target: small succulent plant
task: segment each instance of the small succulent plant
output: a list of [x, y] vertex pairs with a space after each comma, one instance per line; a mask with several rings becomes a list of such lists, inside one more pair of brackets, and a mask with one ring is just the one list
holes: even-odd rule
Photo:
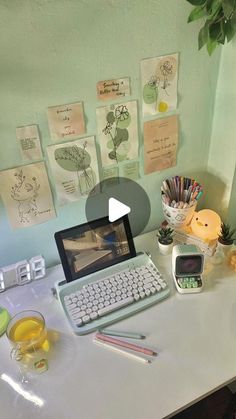
[[228, 245], [234, 244], [233, 243], [235, 239], [236, 241], [236, 236], [234, 236], [235, 231], [236, 233], [236, 227], [235, 229], [231, 229], [231, 227], [229, 224], [222, 222], [221, 225], [221, 229], [220, 233], [218, 237], [218, 241], [223, 244]]
[[174, 230], [168, 227], [162, 227], [160, 228], [159, 228], [157, 233], [158, 241], [162, 244], [167, 245], [172, 243], [173, 241], [173, 234]]

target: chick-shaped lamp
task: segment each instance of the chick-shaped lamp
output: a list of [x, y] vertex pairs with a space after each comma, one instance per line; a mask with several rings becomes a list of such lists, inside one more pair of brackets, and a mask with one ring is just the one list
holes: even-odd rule
[[221, 220], [218, 214], [212, 210], [207, 209], [203, 209], [198, 212], [195, 212], [191, 222], [191, 228], [194, 235], [198, 237], [207, 242], [217, 239], [220, 232], [221, 226]]

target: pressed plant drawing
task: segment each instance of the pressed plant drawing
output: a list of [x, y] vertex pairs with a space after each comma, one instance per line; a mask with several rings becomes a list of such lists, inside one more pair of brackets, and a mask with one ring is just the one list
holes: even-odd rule
[[23, 169], [18, 172], [14, 172], [15, 180], [15, 184], [11, 188], [11, 192], [10, 194], [12, 199], [17, 202], [18, 211], [20, 223], [30, 223], [29, 215], [37, 216], [38, 212], [39, 212], [36, 199], [38, 196], [38, 192], [40, 188], [40, 184], [37, 181], [36, 177], [32, 177], [30, 181], [26, 181], [26, 177], [23, 172]]
[[131, 122], [131, 116], [126, 105], [121, 105], [114, 107], [114, 110], [110, 110], [105, 117], [107, 122], [105, 127], [102, 131], [109, 139], [107, 143], [107, 148], [111, 150], [107, 153], [110, 160], [114, 160], [118, 163], [121, 161], [128, 159], [128, 153], [130, 148], [129, 137], [129, 133], [128, 128]]
[[76, 172], [78, 181], [78, 187], [81, 194], [86, 194], [95, 186], [96, 180], [96, 175], [94, 171], [91, 166], [91, 157], [87, 149], [88, 143], [85, 139], [82, 146], [74, 145], [68, 145], [64, 147], [57, 148], [54, 153], [55, 160], [59, 166], [65, 170], [72, 172]]
[[144, 114], [154, 114], [160, 112], [167, 112], [170, 108], [175, 109], [177, 98], [177, 75], [178, 59], [177, 54], [168, 56], [158, 57], [142, 60], [141, 65], [143, 89], [143, 103], [146, 105]]

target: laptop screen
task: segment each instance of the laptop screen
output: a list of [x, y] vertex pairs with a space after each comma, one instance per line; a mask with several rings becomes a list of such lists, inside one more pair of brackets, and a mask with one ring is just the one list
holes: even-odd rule
[[128, 219], [128, 215], [116, 221], [111, 223], [107, 217], [84, 224], [80, 225], [55, 233], [55, 239], [67, 282], [69, 282], [86, 275], [92, 273], [130, 258], [136, 256], [133, 240]]

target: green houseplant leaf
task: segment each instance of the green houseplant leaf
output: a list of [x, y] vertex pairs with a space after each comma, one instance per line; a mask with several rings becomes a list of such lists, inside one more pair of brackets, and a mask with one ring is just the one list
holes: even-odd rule
[[234, 12], [236, 4], [235, 5], [236, 1], [234, 0], [222, 0], [222, 6], [226, 19], [230, 19], [232, 16]]
[[188, 18], [188, 23], [189, 23], [203, 17], [204, 16], [206, 16], [206, 11], [202, 6], [198, 6], [194, 8], [190, 14]]
[[205, 44], [210, 57], [212, 55], [218, 45], [224, 44], [226, 40], [230, 42], [236, 34], [236, 0], [186, 0], [194, 6], [195, 6], [187, 19], [189, 23], [201, 18], [205, 19], [205, 23], [200, 30], [198, 36], [198, 47], [199, 51]]
[[195, 6], [200, 6], [205, 4], [206, 2], [206, 0], [187, 0], [189, 3]]

